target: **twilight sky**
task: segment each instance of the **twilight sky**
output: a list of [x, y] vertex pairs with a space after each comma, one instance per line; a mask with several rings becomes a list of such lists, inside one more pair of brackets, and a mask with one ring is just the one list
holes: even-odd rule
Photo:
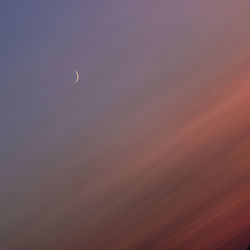
[[[250, 20], [250, 0], [156, 0], [152, 1], [130, 0], [70, 0], [19, 1], [13, 0], [0, 3], [0, 219], [0, 250], [152, 250], [179, 249], [194, 250], [215, 249], [244, 250], [250, 242]], [[74, 69], [80, 72], [80, 82], [74, 86]]]

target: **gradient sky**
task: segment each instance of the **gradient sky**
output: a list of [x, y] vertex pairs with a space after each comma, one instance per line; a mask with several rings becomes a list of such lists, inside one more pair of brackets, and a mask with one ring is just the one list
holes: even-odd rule
[[[12, 0], [0, 3], [0, 167], [0, 250], [101, 250], [230, 249], [245, 249], [250, 242], [250, 43], [250, 2], [246, 0], [159, 0], [151, 1], [129, 0], [115, 0], [95, 1], [91, 0], [51, 1]], [[80, 82], [74, 86], [74, 69], [80, 72]]]

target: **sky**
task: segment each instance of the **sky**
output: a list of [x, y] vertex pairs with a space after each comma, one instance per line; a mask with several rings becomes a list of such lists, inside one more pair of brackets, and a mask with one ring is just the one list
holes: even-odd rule
[[[250, 242], [250, 116], [250, 28], [250, 2], [246, 0], [235, 1], [229, 0], [161, 0], [149, 1], [133, 0], [79, 1], [49, 1], [13, 0], [0, 3], [0, 194], [0, 249], [9, 250], [99, 250], [224, 249], [245, 249]], [[80, 78], [76, 85], [74, 69], [79, 72]]]

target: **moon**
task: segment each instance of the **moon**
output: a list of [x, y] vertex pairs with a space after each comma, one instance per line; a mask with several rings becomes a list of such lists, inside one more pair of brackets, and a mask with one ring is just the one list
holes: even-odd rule
[[76, 79], [74, 83], [75, 84], [77, 84], [79, 80], [80, 77], [78, 72], [79, 71], [75, 70], [74, 71], [76, 75]]

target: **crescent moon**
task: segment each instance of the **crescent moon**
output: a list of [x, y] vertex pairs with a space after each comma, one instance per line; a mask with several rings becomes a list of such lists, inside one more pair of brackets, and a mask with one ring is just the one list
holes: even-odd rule
[[76, 79], [74, 83], [74, 84], [78, 83], [80, 77], [78, 72], [79, 71], [75, 70], [74, 71], [76, 75]]

